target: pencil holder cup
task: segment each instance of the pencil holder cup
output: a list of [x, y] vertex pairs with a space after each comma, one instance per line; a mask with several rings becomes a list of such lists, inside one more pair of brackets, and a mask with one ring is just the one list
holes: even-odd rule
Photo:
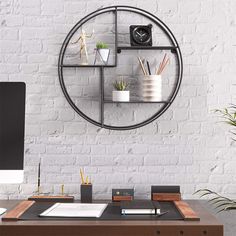
[[161, 75], [148, 75], [143, 79], [142, 86], [142, 96], [144, 101], [151, 101], [155, 102], [162, 101], [162, 79]]
[[81, 184], [81, 203], [92, 203], [92, 184]]

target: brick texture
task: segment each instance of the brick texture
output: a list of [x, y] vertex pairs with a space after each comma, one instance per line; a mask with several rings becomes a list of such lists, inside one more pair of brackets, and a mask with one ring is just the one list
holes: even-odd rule
[[[94, 198], [110, 198], [112, 187], [135, 187], [137, 196], [145, 198], [150, 197], [150, 184], [180, 184], [185, 198], [194, 198], [191, 193], [200, 188], [209, 188], [233, 197], [236, 193], [235, 182], [236, 176], [235, 145], [232, 141], [225, 125], [217, 122], [213, 109], [224, 107], [236, 101], [236, 66], [236, 20], [235, 16], [236, 4], [234, 0], [219, 1], [207, 0], [190, 1], [179, 0], [155, 1], [127, 0], [125, 4], [143, 8], [155, 14], [169, 26], [178, 40], [183, 54], [184, 72], [181, 88], [174, 102], [164, 115], [150, 124], [139, 129], [123, 132], [103, 130], [85, 121], [72, 110], [65, 99], [60, 88], [57, 72], [58, 55], [62, 42], [69, 31], [83, 16], [100, 7], [108, 5], [119, 4], [120, 1], [88, 1], [60, 0], [56, 1], [38, 0], [6, 0], [0, 2], [0, 81], [25, 81], [27, 85], [25, 156], [25, 176], [24, 183], [20, 185], [0, 185], [0, 198], [24, 198], [32, 194], [36, 190], [37, 174], [37, 163], [41, 157], [42, 163], [42, 191], [48, 193], [59, 193], [61, 183], [65, 184], [65, 191], [79, 198], [79, 168], [83, 168], [94, 181]], [[66, 69], [64, 74], [68, 91], [76, 105], [95, 120], [99, 119], [99, 108], [97, 100], [99, 83], [97, 70], [84, 70]], [[151, 115], [159, 108], [153, 105], [128, 107], [127, 105], [115, 106], [108, 103], [105, 115], [108, 123], [121, 124], [127, 122], [137, 122]], [[107, 96], [111, 95], [111, 81], [117, 75], [123, 75], [128, 78], [142, 75], [132, 52], [123, 52], [118, 58], [119, 68], [105, 71]], [[89, 22], [85, 28], [88, 32], [95, 30], [94, 41], [88, 40], [90, 61], [94, 59], [94, 42], [100, 39], [113, 47], [112, 22], [112, 15], [106, 15], [104, 19], [100, 17]], [[129, 39], [127, 33], [127, 24], [147, 23], [135, 15], [129, 14], [118, 18], [126, 21], [120, 25], [120, 30], [124, 32], [119, 35], [119, 43], [125, 43]], [[71, 56], [68, 60], [78, 61], [78, 45], [70, 44], [67, 53]], [[167, 91], [172, 82], [173, 74], [171, 69], [165, 73], [163, 80]], [[161, 58], [158, 53], [152, 63]], [[157, 43], [162, 41], [162, 36], [157, 37]], [[174, 57], [170, 64], [175, 68]], [[89, 98], [82, 102], [79, 97]]]

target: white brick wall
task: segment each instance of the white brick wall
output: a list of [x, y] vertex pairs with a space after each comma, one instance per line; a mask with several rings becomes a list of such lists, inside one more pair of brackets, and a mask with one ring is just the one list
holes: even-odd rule
[[[227, 132], [227, 127], [217, 121], [211, 109], [224, 107], [236, 101], [236, 78], [236, 40], [236, 4], [234, 0], [221, 1], [217, 0], [171, 0], [153, 1], [129, 0], [124, 3], [143, 8], [155, 14], [168, 25], [176, 36], [182, 50], [184, 62], [184, 73], [182, 86], [176, 99], [173, 104], [161, 118], [146, 126], [136, 130], [122, 132], [102, 130], [86, 122], [71, 109], [63, 96], [58, 82], [57, 69], [58, 54], [63, 40], [71, 27], [85, 15], [102, 6], [117, 4], [123, 4], [119, 1], [90, 1], [59, 0], [55, 1], [41, 0], [6, 0], [0, 2], [0, 81], [26, 81], [27, 87], [25, 165], [25, 179], [23, 185], [0, 185], [0, 198], [23, 198], [30, 195], [36, 190], [37, 164], [40, 158], [42, 159], [42, 187], [44, 192], [58, 193], [60, 184], [65, 183], [65, 191], [79, 198], [79, 168], [81, 167], [93, 178], [95, 198], [110, 198], [112, 187], [135, 187], [138, 197], [149, 197], [151, 184], [180, 184], [185, 198], [193, 198], [192, 194], [197, 188], [207, 187], [233, 197], [236, 193], [236, 170], [235, 153], [236, 145], [232, 143]], [[82, 83], [76, 80], [76, 72], [68, 71], [71, 94], [88, 93], [92, 88], [79, 87], [89, 85], [92, 80], [96, 80], [96, 74], [90, 74]], [[95, 104], [90, 104], [91, 109], [87, 109], [88, 114], [95, 112]], [[122, 69], [124, 73], [128, 71], [123, 63]], [[97, 25], [99, 30], [102, 25]], [[92, 25], [96, 28], [96, 22]]]

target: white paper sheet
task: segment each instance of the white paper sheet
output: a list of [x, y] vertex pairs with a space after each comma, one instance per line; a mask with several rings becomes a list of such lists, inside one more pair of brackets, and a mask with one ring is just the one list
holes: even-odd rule
[[41, 212], [40, 216], [45, 217], [95, 217], [99, 218], [107, 207], [107, 204], [96, 204], [90, 203], [92, 204], [78, 203], [57, 203], [42, 213]]

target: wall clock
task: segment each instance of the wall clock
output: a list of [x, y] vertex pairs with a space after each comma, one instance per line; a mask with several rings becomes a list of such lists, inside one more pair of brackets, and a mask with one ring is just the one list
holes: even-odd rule
[[136, 46], [140, 45], [145, 46], [152, 46], [152, 25], [150, 24], [148, 25], [131, 25], [130, 28], [130, 40], [131, 46]]
[[[159, 117], [168, 109], [175, 99], [181, 84], [183, 69], [182, 55], [178, 43], [170, 29], [161, 20], [151, 13], [139, 8], [128, 6], [109, 6], [97, 10], [89, 14], [76, 23], [65, 38], [60, 51], [58, 63], [58, 74], [61, 88], [66, 99], [75, 112], [89, 122], [99, 127], [114, 130], [127, 130], [139, 128], [150, 123]], [[132, 99], [127, 102], [115, 102], [105, 97], [106, 76], [111, 74], [111, 70], [119, 65], [120, 62], [119, 57], [125, 52], [135, 52], [136, 49], [141, 53], [148, 51], [154, 55], [167, 52], [171, 53], [175, 59], [174, 80], [165, 99], [157, 102]], [[102, 65], [87, 64], [87, 65], [67, 63], [65, 59], [66, 51], [74, 35], [87, 23], [99, 16], [100, 17], [105, 16], [105, 14], [112, 14], [114, 17], [114, 61], [112, 64]], [[98, 118], [95, 119], [91, 114], [89, 115], [83, 110], [85, 106], [81, 107], [76, 103], [74, 98], [70, 93], [70, 88], [66, 82], [66, 75], [65, 70], [71, 70], [76, 69], [77, 71], [82, 73], [86, 70], [93, 69], [100, 72], [96, 74], [99, 83], [97, 88], [99, 92], [95, 102], [97, 102], [99, 107]], [[127, 30], [132, 32], [132, 39], [135, 45], [136, 46], [122, 45], [118, 43], [119, 27], [119, 14], [127, 14], [132, 13], [142, 17], [150, 23], [143, 25], [132, 24], [127, 24]], [[106, 116], [114, 117], [114, 111], [109, 111], [113, 105], [113, 107], [120, 106], [125, 107], [119, 115], [116, 115], [116, 120], [123, 117], [126, 122], [126, 115], [125, 111], [130, 111], [132, 106], [137, 106], [142, 112], [146, 116], [143, 120], [133, 124], [128, 123], [116, 124], [111, 119], [108, 123]], [[168, 45], [158, 44], [154, 44], [153, 26], [160, 28], [163, 34], [169, 41]], [[159, 108], [151, 108], [152, 114], [147, 116], [146, 107], [155, 105]], [[80, 100], [79, 95], [76, 100]], [[131, 25], [131, 29], [128, 28]], [[136, 115], [139, 115], [138, 111]]]

